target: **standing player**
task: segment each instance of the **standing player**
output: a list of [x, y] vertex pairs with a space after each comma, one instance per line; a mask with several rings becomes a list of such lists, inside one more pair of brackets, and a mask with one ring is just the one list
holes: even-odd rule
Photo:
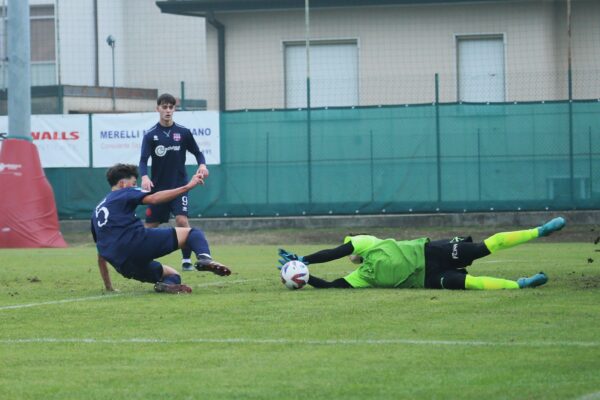
[[[171, 94], [163, 94], [158, 97], [156, 110], [159, 114], [159, 122], [145, 133], [142, 143], [139, 167], [142, 180], [141, 187], [147, 191], [155, 191], [171, 189], [184, 185], [187, 181], [187, 175], [185, 166], [187, 150], [194, 155], [198, 164], [197, 174], [204, 181], [209, 175], [204, 156], [198, 147], [190, 130], [183, 126], [176, 124], [173, 119], [173, 114], [175, 110], [176, 100]], [[157, 205], [149, 205], [146, 211], [146, 227], [151, 228], [157, 227], [162, 223], [168, 222], [172, 213], [175, 217], [175, 226], [189, 228], [188, 213], [188, 193], [184, 192], [169, 202]], [[182, 249], [182, 271], [194, 271], [191, 261], [191, 249]], [[151, 179], [148, 175], [147, 161], [150, 156], [152, 160]]]
[[118, 164], [107, 170], [107, 179], [112, 191], [96, 206], [91, 221], [92, 234], [98, 250], [98, 266], [107, 291], [113, 290], [106, 262], [110, 262], [117, 271], [126, 278], [131, 278], [144, 282], [154, 283], [156, 292], [179, 293], [189, 293], [193, 289], [182, 284], [180, 276], [175, 269], [160, 263], [154, 259], [171, 253], [178, 249], [187, 248], [195, 252], [198, 260], [195, 265], [199, 271], [208, 271], [223, 276], [230, 275], [230, 270], [225, 266], [211, 259], [208, 243], [203, 232], [199, 229], [177, 227], [150, 229], [145, 228], [140, 219], [135, 216], [135, 209], [139, 204], [154, 205], [169, 202], [197, 186], [204, 183], [199, 174], [195, 174], [189, 182], [179, 187], [150, 194], [136, 187], [138, 173], [135, 165]]
[[394, 288], [465, 289], [485, 290], [504, 289], [516, 289], [540, 286], [546, 283], [549, 278], [542, 272], [516, 281], [499, 278], [469, 275], [466, 269], [475, 260], [504, 249], [521, 244], [538, 237], [546, 236], [563, 228], [566, 220], [560, 216], [536, 228], [518, 231], [497, 233], [479, 243], [473, 243], [471, 237], [431, 241], [427, 238], [405, 241], [390, 239], [383, 240], [369, 235], [346, 236], [343, 245], [336, 248], [323, 250], [303, 257], [279, 249], [280, 265], [292, 260], [298, 260], [306, 264], [322, 263], [348, 256], [353, 263], [360, 265], [355, 271], [344, 277], [328, 282], [310, 274], [308, 283], [317, 288], [363, 288], [367, 287]]

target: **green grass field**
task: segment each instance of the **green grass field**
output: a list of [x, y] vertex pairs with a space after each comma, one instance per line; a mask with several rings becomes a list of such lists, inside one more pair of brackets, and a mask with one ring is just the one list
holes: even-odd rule
[[[193, 272], [184, 274], [184, 281], [195, 289], [191, 295], [154, 294], [152, 286], [124, 279], [110, 269], [117, 294], [104, 293], [95, 262], [95, 248], [86, 244], [64, 249], [0, 250], [0, 399], [400, 399], [600, 399], [600, 260], [587, 261], [598, 254], [593, 243], [535, 243], [508, 250], [479, 260], [470, 270], [473, 275], [489, 275], [513, 279], [543, 270], [551, 277], [547, 285], [539, 289], [487, 292], [367, 289], [363, 290], [316, 290], [309, 287], [293, 292], [282, 287], [275, 267], [277, 246], [213, 245], [213, 256], [232, 267], [234, 274], [225, 278]], [[335, 278], [353, 270], [349, 262], [343, 261], [309, 267], [318, 277]], [[286, 244], [285, 248], [303, 254], [320, 249], [324, 245]], [[161, 260], [167, 264], [179, 265], [177, 253]]]

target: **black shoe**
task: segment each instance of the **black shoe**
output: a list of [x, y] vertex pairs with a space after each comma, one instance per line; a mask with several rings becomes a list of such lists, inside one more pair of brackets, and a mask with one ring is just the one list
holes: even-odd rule
[[195, 264], [195, 269], [202, 272], [204, 271], [211, 272], [217, 275], [222, 276], [228, 276], [232, 273], [230, 269], [224, 265], [212, 259], [205, 256], [201, 256]]
[[154, 291], [158, 292], [175, 294], [182, 293], [191, 293], [192, 289], [188, 286], [183, 284], [170, 284], [163, 282], [157, 282], [154, 287]]

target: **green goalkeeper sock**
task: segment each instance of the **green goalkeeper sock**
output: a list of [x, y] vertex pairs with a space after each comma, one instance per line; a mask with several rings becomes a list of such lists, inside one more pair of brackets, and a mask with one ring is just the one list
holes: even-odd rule
[[480, 277], [475, 277], [470, 275], [466, 275], [465, 284], [465, 289], [470, 290], [488, 290], [511, 289], [518, 289], [520, 288], [519, 284], [515, 281], [504, 279], [484, 276]]
[[517, 231], [496, 233], [483, 241], [490, 252], [490, 253], [509, 248], [529, 241], [538, 237], [539, 233], [537, 227], [532, 229]]

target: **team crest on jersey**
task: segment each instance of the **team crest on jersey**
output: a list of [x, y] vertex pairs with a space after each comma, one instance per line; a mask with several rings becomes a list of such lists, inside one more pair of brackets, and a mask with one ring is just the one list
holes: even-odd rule
[[173, 137], [174, 141], [180, 141], [181, 139], [181, 135], [178, 133], [173, 133]]

